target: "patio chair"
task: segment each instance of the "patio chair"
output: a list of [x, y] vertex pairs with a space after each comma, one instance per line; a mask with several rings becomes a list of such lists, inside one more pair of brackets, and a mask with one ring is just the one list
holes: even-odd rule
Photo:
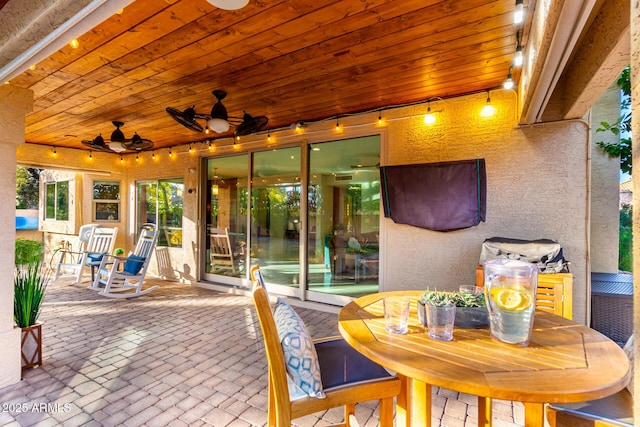
[[230, 240], [228, 230], [227, 228], [214, 228], [210, 230], [210, 263], [213, 273], [217, 270], [229, 270], [235, 275], [237, 270], [236, 261]]
[[[372, 400], [380, 400], [380, 427], [393, 426], [393, 398], [400, 393], [400, 380], [388, 373], [385, 369], [358, 353], [341, 338], [334, 338], [312, 342], [304, 324], [291, 308], [280, 299], [276, 304], [276, 308], [272, 314], [266, 290], [256, 282], [253, 292], [253, 298], [262, 330], [268, 363], [268, 427], [288, 427], [292, 425], [291, 420], [317, 412], [340, 406], [345, 406], [343, 426], [357, 425], [354, 414], [356, 403]], [[308, 384], [321, 385], [322, 391], [311, 391], [307, 387], [299, 388], [296, 373], [287, 372], [295, 363], [290, 363], [296, 356], [305, 359], [299, 366], [319, 368], [319, 374], [314, 370], [316, 381], [301, 383]], [[301, 346], [295, 346], [294, 342], [302, 342], [308, 345], [304, 348], [316, 350], [295, 355], [295, 349], [300, 350]], [[308, 375], [313, 369], [304, 369]], [[304, 388], [308, 393], [301, 393]]]
[[158, 240], [158, 232], [155, 224], [144, 224], [134, 251], [127, 257], [115, 256], [111, 255], [103, 257], [94, 281], [89, 288], [100, 291], [99, 295], [112, 298], [131, 298], [147, 294], [158, 288], [158, 285], [143, 290], [143, 284], [150, 261]]
[[56, 271], [54, 277], [54, 281], [63, 276], [70, 276], [74, 277], [73, 284], [79, 284], [83, 279], [86, 268], [90, 269], [92, 280], [93, 280], [94, 269], [100, 265], [101, 260], [106, 254], [110, 254], [113, 250], [118, 229], [114, 228], [101, 227], [95, 224], [91, 224], [80, 227], [79, 236], [81, 246], [78, 252], [71, 251], [70, 254], [77, 256], [77, 262], [69, 263], [59, 263], [56, 267]]

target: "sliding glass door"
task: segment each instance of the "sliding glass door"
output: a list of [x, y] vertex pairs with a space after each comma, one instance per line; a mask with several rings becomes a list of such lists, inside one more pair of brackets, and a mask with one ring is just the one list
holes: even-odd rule
[[240, 282], [237, 278], [246, 278], [247, 250], [248, 187], [248, 153], [234, 156], [209, 159], [207, 162], [205, 218], [206, 232], [203, 246], [206, 250], [204, 264], [204, 278], [223, 283], [235, 284]]
[[295, 147], [254, 153], [251, 180], [252, 184], [251, 197], [252, 206], [251, 215], [251, 263], [259, 265], [266, 282], [278, 286], [280, 294], [299, 295], [298, 289], [300, 282], [300, 259], [301, 225], [300, 208], [301, 186], [301, 148]]
[[[350, 298], [378, 291], [380, 236], [380, 139], [378, 135], [264, 151], [207, 160], [206, 197], [205, 216], [206, 222], [204, 279], [222, 283], [248, 286], [248, 265], [259, 265], [270, 292], [339, 305], [346, 303]], [[219, 233], [227, 233], [233, 265], [224, 254], [225, 239]]]
[[380, 219], [380, 183], [379, 176], [380, 142], [379, 135], [311, 145], [309, 157], [308, 216], [309, 230], [307, 239], [308, 263], [308, 298], [333, 303], [343, 303], [348, 300], [342, 297], [355, 297], [378, 291]]

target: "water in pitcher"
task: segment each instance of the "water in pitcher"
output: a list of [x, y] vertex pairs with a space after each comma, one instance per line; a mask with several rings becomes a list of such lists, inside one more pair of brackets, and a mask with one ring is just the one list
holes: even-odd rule
[[490, 315], [490, 327], [492, 336], [501, 341], [511, 344], [528, 345], [532, 329], [535, 306], [535, 297], [537, 285], [537, 267], [532, 264], [520, 261], [499, 259], [484, 262], [485, 284], [485, 295]]

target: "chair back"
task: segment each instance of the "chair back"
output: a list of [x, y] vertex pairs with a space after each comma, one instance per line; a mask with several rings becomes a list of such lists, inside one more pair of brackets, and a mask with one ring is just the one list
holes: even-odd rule
[[234, 263], [233, 252], [231, 246], [227, 228], [215, 228], [210, 230], [210, 262], [212, 266], [219, 266], [231, 268], [232, 270], [235, 268]]
[[90, 237], [86, 247], [86, 252], [91, 253], [102, 253], [111, 254], [113, 250], [118, 230], [117, 227], [110, 228], [106, 227], [94, 227], [91, 231]]
[[260, 286], [265, 287], [265, 284], [263, 276], [261, 271], [258, 265], [253, 265], [250, 270], [250, 277], [253, 282], [258, 282]]
[[266, 290], [263, 286], [254, 286], [253, 293], [253, 299], [261, 327], [268, 362], [269, 378], [269, 386], [272, 392], [274, 401], [268, 404], [275, 409], [277, 419], [276, 426], [289, 425], [291, 418], [291, 404], [287, 382], [287, 372], [281, 345]]
[[79, 251], [85, 250], [87, 245], [91, 238], [94, 229], [101, 226], [98, 224], [87, 224], [79, 227], [79, 232], [78, 239], [79, 237], [80, 246]]
[[147, 223], [142, 225], [140, 235], [135, 248], [132, 254], [144, 258], [143, 268], [140, 273], [140, 275], [144, 276], [151, 257], [156, 246], [158, 237], [158, 232], [155, 224]]

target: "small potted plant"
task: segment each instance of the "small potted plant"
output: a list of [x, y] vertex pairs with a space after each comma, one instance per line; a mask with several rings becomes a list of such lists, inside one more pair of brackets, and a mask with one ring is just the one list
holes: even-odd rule
[[424, 325], [426, 325], [426, 309], [425, 304], [429, 303], [433, 305], [441, 306], [453, 303], [456, 307], [456, 313], [455, 326], [465, 328], [479, 328], [488, 327], [488, 313], [483, 292], [460, 287], [464, 289], [454, 292], [436, 291], [426, 290], [418, 302], [418, 319]]
[[42, 365], [42, 324], [37, 322], [40, 314], [46, 288], [50, 277], [40, 262], [31, 262], [25, 265], [19, 265], [15, 267], [14, 278], [14, 320], [16, 324], [22, 331], [22, 370]]
[[14, 271], [14, 320], [16, 324], [22, 331], [22, 348], [21, 365], [23, 370], [42, 364], [42, 324], [38, 321], [47, 285], [49, 281], [49, 275], [42, 263], [41, 243], [37, 242], [16, 242], [15, 266]]

